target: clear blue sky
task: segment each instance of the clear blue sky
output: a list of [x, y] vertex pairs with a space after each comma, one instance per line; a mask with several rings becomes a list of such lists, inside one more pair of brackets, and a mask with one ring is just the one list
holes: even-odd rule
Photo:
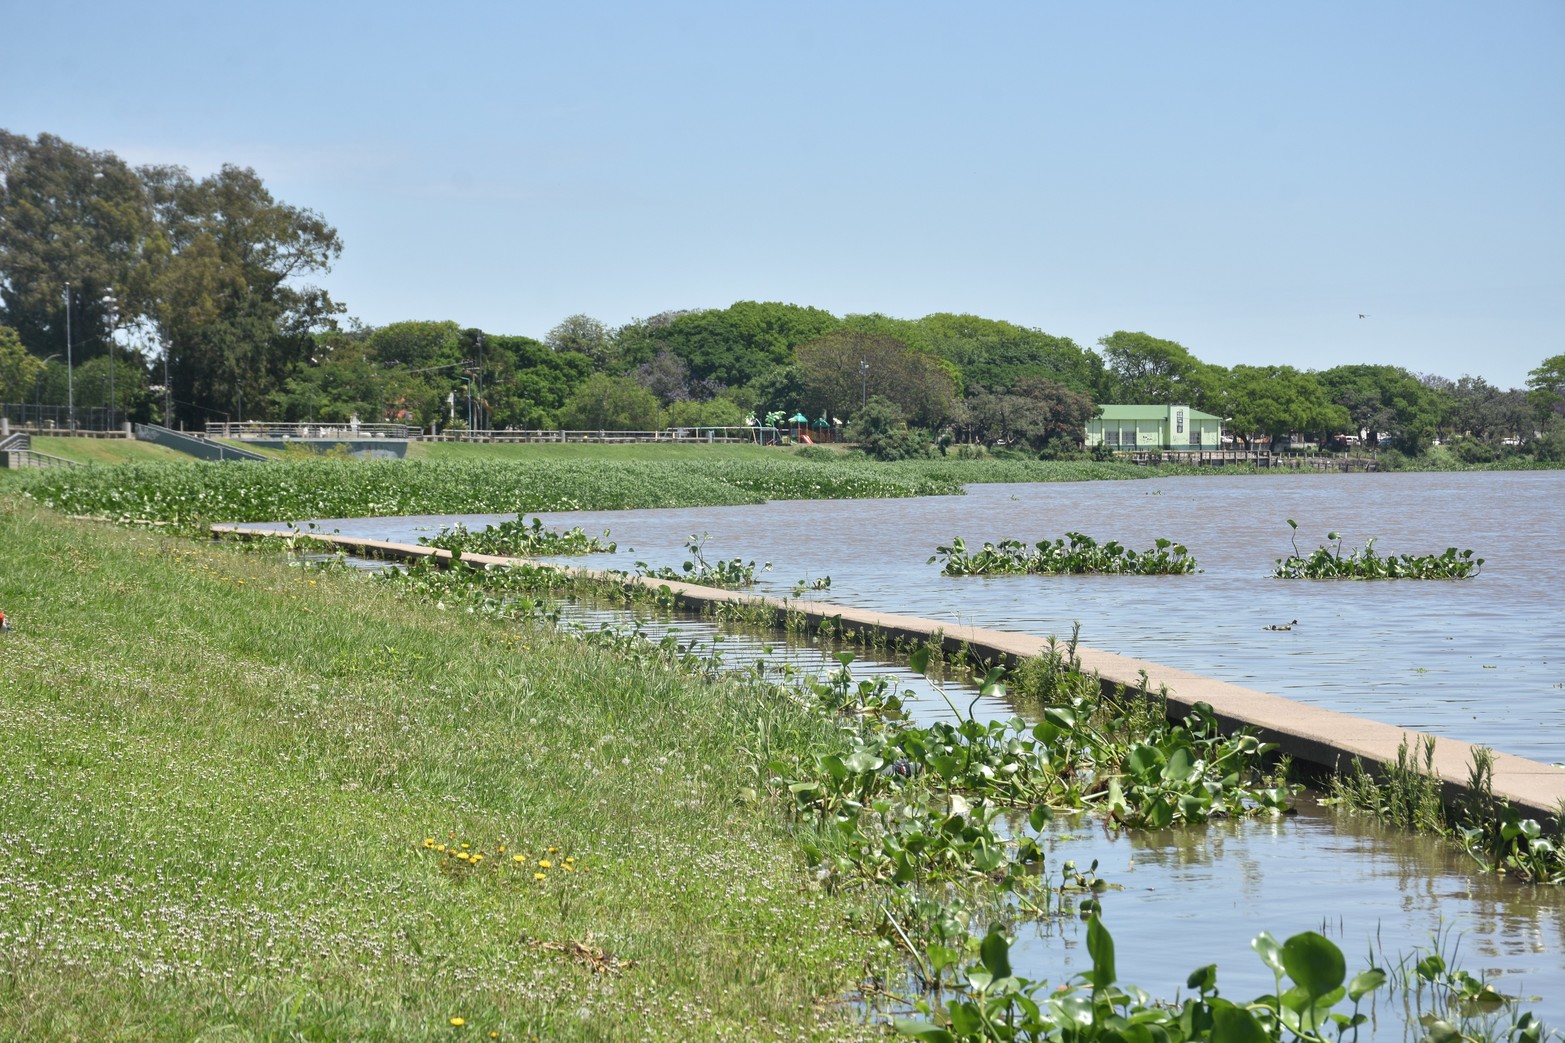
[[685, 3], [253, 4], [0, 1], [0, 126], [29, 135], [45, 132], [140, 163], [175, 162], [202, 176], [225, 162], [254, 167], [279, 199], [320, 212], [342, 233], [346, 251], [323, 283], [366, 324], [431, 318], [540, 337], [565, 316], [583, 311], [613, 325], [665, 310], [771, 300], [912, 318], [936, 311], [967, 311], [1068, 336], [1085, 346], [1120, 328], [1177, 340], [1208, 363], [1290, 363], [1311, 369], [1367, 361], [1514, 386], [1565, 342], [1565, 4], [1559, 1], [1333, 3]]

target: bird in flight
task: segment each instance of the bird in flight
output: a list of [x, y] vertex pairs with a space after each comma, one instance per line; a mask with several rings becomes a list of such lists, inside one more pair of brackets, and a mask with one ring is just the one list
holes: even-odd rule
[[1370, 316], [1365, 313], [1359, 313], [1358, 318], [1362, 320]]

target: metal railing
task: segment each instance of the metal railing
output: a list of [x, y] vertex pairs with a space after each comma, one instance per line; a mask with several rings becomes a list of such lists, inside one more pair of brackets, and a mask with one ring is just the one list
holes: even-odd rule
[[81, 462], [41, 452], [30, 447], [30, 437], [24, 433], [16, 433], [0, 441], [0, 469], [10, 469], [87, 466]]
[[746, 443], [763, 440], [774, 443], [783, 432], [773, 428], [757, 428], [738, 426], [691, 426], [656, 430], [475, 429], [447, 429], [437, 433], [424, 433], [412, 436], [421, 441], [464, 442], [532, 443]]
[[134, 429], [137, 439], [158, 444], [201, 459], [216, 461], [245, 461], [266, 462], [269, 458], [264, 455], [223, 443], [206, 436], [194, 433], [176, 431], [157, 425], [137, 424]]
[[[45, 405], [30, 403], [0, 403], [0, 415], [6, 418], [13, 427], [27, 428], [35, 432], [52, 435], [72, 433], [71, 411], [67, 406]], [[78, 406], [75, 410], [75, 434], [96, 434], [119, 438], [124, 435], [123, 425], [127, 418], [125, 408], [120, 408], [111, 412], [106, 406], [90, 407]]]
[[275, 423], [255, 421], [237, 422], [208, 421], [205, 426], [207, 436], [240, 440], [251, 439], [345, 439], [350, 440], [383, 438], [406, 439], [418, 433], [417, 429], [404, 424], [382, 423]]

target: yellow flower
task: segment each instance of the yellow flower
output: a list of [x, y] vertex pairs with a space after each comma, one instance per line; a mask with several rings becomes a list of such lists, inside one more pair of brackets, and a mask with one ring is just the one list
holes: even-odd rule
[[469, 855], [465, 852], [456, 852], [456, 857], [461, 860], [469, 860]]
[[517, 863], [524, 863], [526, 860], [524, 856], [520, 855], [513, 856], [513, 861]]
[[464, 842], [460, 845], [462, 849], [467, 849], [471, 846], [469, 844]]
[[547, 869], [552, 867], [552, 862], [546, 859], [544, 860], [540, 860], [538, 864], [542, 868]]
[[561, 867], [564, 871], [569, 872], [574, 872], [574, 868], [571, 864], [566, 864]]
[[444, 844], [440, 844], [435, 846], [435, 850], [442, 853], [446, 852], [447, 848]]
[[433, 838], [427, 838], [424, 842], [424, 847], [433, 847], [435, 842]]
[[545, 873], [539, 872], [535, 872], [534, 877], [535, 881], [542, 881], [546, 880], [547, 876]]
[[471, 861], [475, 863], [479, 862], [485, 859], [482, 854], [475, 854], [471, 856]]
[[550, 847], [547, 849], [547, 853], [552, 854], [556, 853], [559, 850], [555, 847]]
[[501, 844], [498, 848], [498, 853], [504, 853], [506, 850], [506, 846]]
[[454, 1016], [449, 1019], [449, 1023], [454, 1027], [460, 1027], [465, 1025], [465, 1019], [458, 1016]]

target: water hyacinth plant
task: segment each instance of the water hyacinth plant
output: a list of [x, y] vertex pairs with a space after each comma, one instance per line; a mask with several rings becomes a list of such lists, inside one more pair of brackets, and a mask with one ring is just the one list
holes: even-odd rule
[[[687, 541], [686, 548], [691, 557], [683, 562], [680, 570], [666, 566], [655, 568], [644, 562], [637, 562], [637, 574], [653, 578], [671, 580], [727, 589], [741, 588], [755, 585], [758, 569], [755, 561], [746, 562], [739, 558], [709, 561], [703, 552], [709, 534], [703, 533], [699, 535], [692, 534]], [[759, 566], [759, 572], [771, 571], [771, 562]]]
[[1196, 571], [1196, 561], [1185, 546], [1160, 537], [1152, 548], [1138, 553], [1112, 540], [1100, 545], [1095, 539], [1081, 533], [1070, 532], [1062, 539], [1040, 541], [1030, 547], [1022, 541], [1007, 538], [997, 543], [985, 542], [979, 551], [969, 551], [963, 538], [954, 537], [950, 545], [937, 547], [937, 554], [929, 558], [929, 564], [944, 558], [943, 574], [953, 576], [1021, 574], [1112, 574], [1157, 575], [1189, 574]]
[[195, 463], [42, 469], [9, 480], [27, 496], [62, 513], [121, 521], [162, 522], [194, 526], [213, 521], [297, 521], [326, 517], [498, 513], [755, 504], [769, 500], [892, 497], [960, 494], [963, 480], [953, 474], [778, 457], [769, 459], [682, 459], [676, 461], [539, 459], [520, 461], [370, 461], [326, 459], [270, 462], [253, 466]]
[[[1316, 932], [1302, 932], [1280, 943], [1263, 931], [1251, 945], [1276, 978], [1275, 992], [1241, 1004], [1219, 996], [1216, 965], [1201, 967], [1189, 974], [1186, 985], [1194, 994], [1178, 1005], [1154, 1002], [1141, 988], [1118, 983], [1113, 938], [1095, 914], [1088, 922], [1087, 946], [1093, 968], [1058, 989], [1014, 974], [1009, 955], [1012, 940], [996, 925], [980, 943], [978, 959], [963, 969], [956, 996], [944, 1004], [926, 998], [917, 1003], [922, 1019], [898, 1018], [894, 1026], [900, 1035], [936, 1043], [987, 1043], [991, 1041], [1190, 1040], [1261, 1041], [1285, 1039], [1317, 1043], [1356, 1038], [1357, 1030], [1371, 1019], [1359, 1010], [1362, 1000], [1386, 984], [1387, 973], [1373, 966], [1348, 980], [1344, 955], [1334, 943]], [[1351, 1003], [1351, 1014], [1336, 1010], [1346, 1000]], [[1435, 1039], [1461, 1039], [1453, 1035], [1430, 1034]]]
[[473, 532], [460, 522], [444, 528], [434, 537], [419, 537], [419, 544], [449, 550], [457, 554], [470, 553], [501, 556], [534, 557], [572, 555], [595, 553], [613, 553], [617, 546], [608, 540], [609, 532], [605, 531], [602, 539], [587, 535], [579, 526], [562, 533], [545, 529], [541, 519], [535, 517], [528, 522], [519, 514], [516, 519], [487, 526], [481, 531]]
[[1321, 546], [1307, 556], [1300, 553], [1296, 543], [1297, 523], [1292, 519], [1286, 519], [1292, 531], [1293, 554], [1285, 559], [1277, 559], [1272, 575], [1279, 578], [1379, 580], [1384, 579], [1426, 579], [1443, 580], [1468, 579], [1478, 575], [1484, 562], [1484, 558], [1475, 558], [1472, 549], [1459, 551], [1452, 546], [1438, 555], [1381, 555], [1374, 550], [1375, 539], [1371, 538], [1362, 549], [1343, 555], [1341, 534], [1336, 531], [1327, 532], [1327, 541], [1334, 541], [1334, 547]]

